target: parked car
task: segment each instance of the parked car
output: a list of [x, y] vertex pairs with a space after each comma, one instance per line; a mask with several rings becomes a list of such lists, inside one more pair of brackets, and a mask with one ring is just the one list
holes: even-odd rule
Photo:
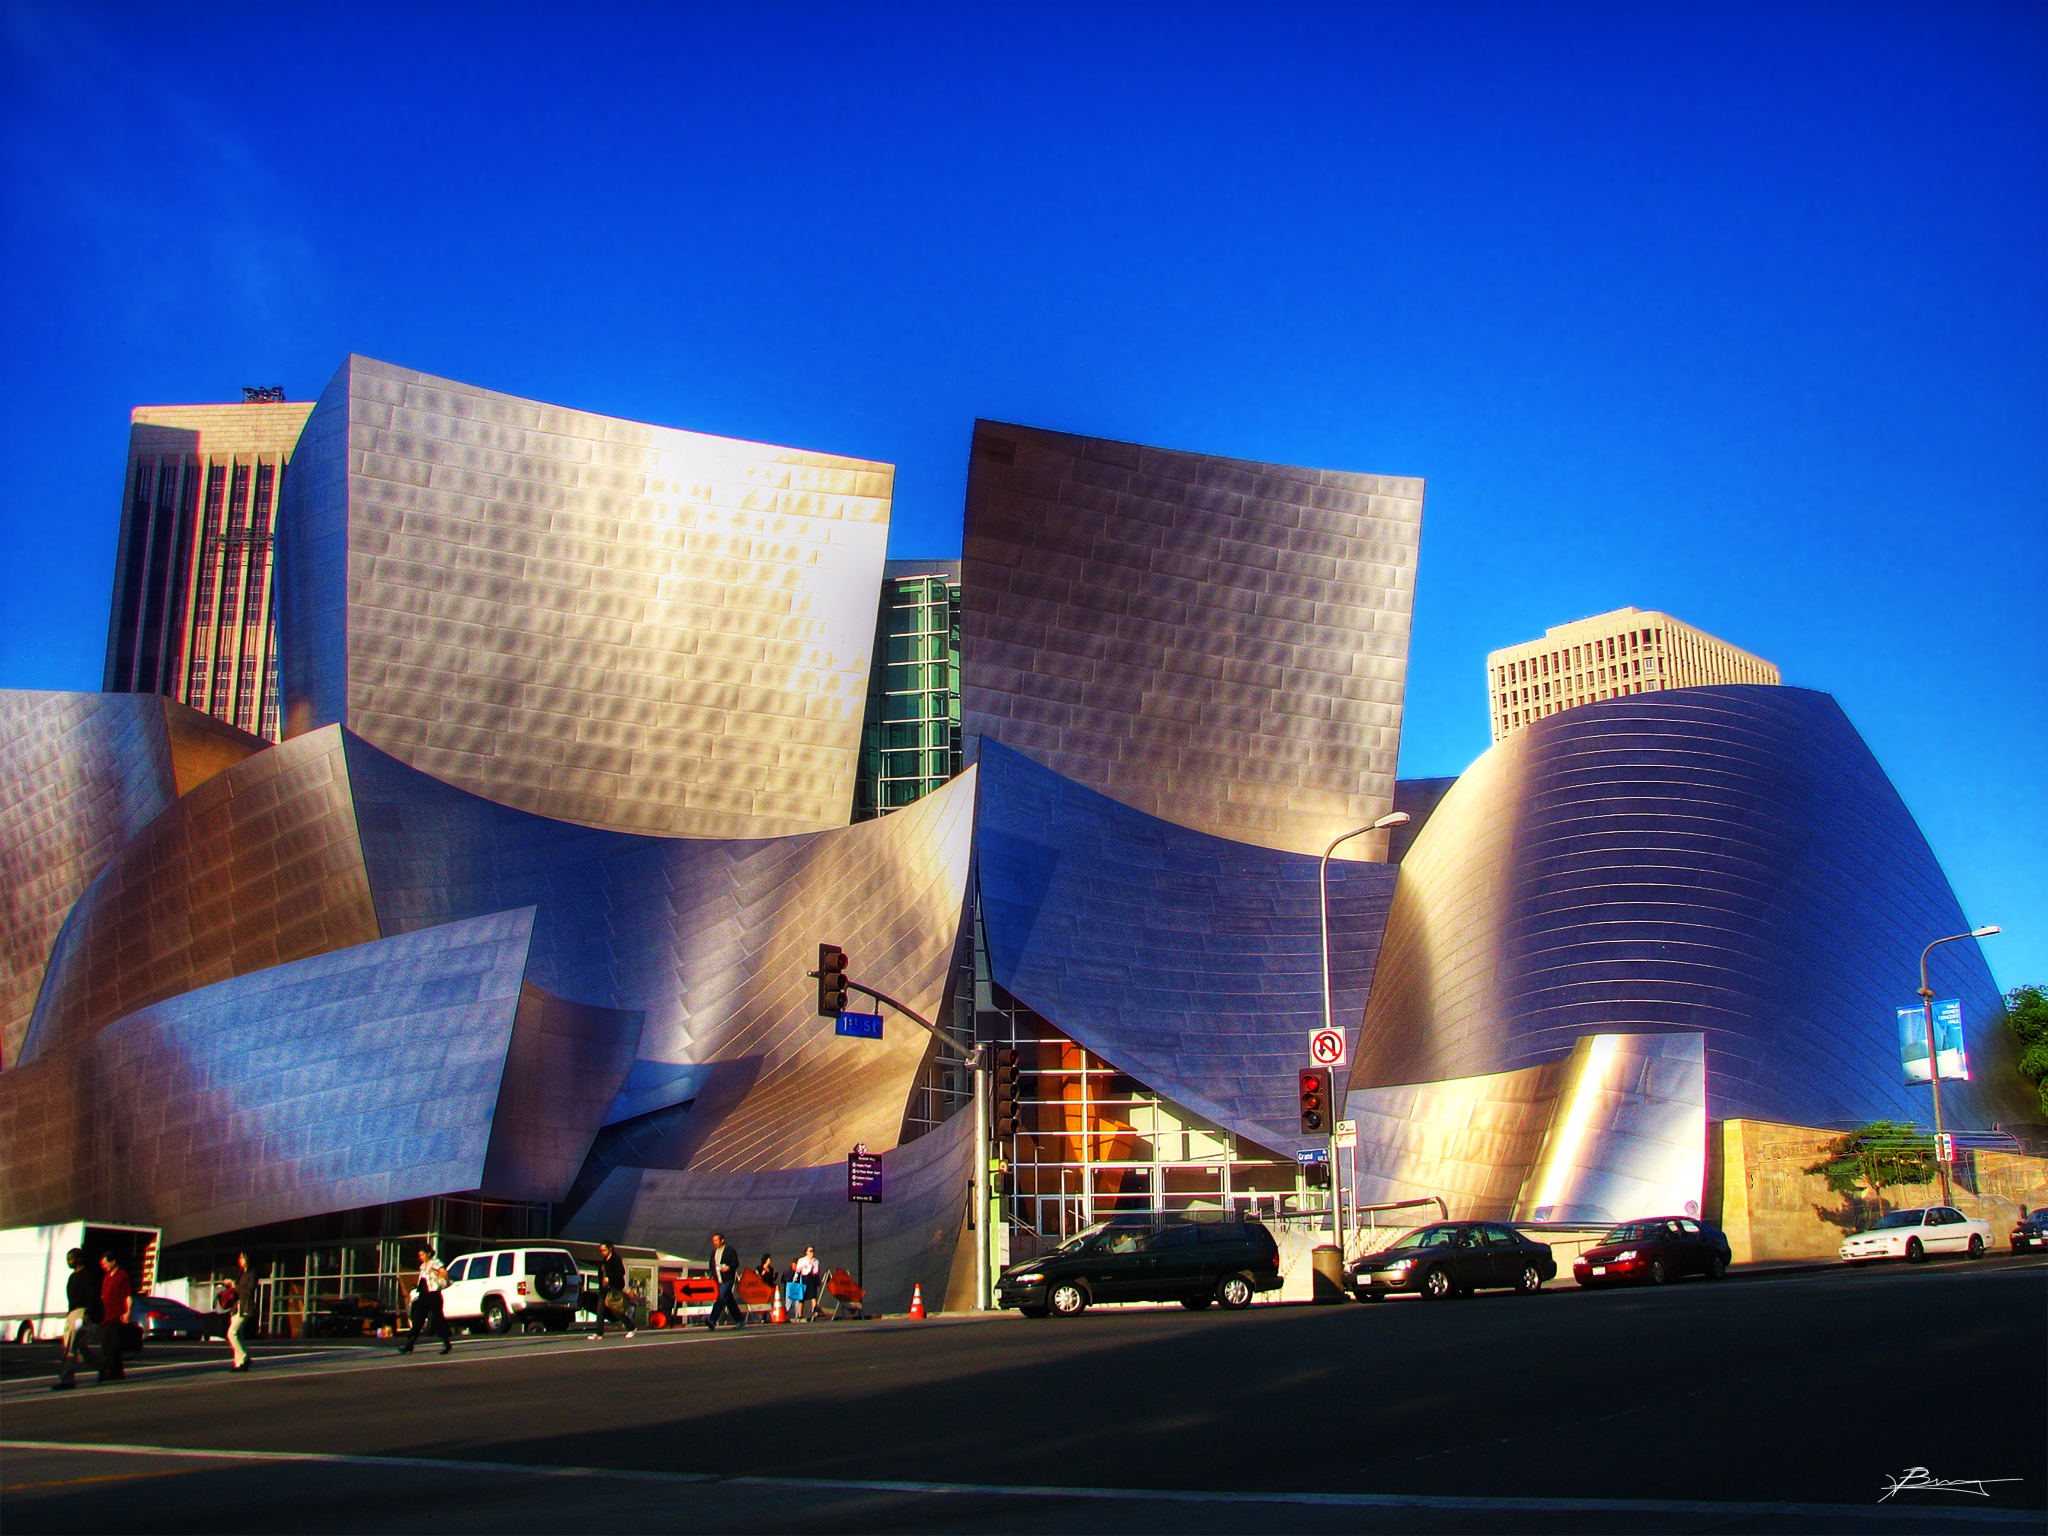
[[1847, 1238], [1839, 1247], [1840, 1258], [1855, 1266], [1882, 1259], [1901, 1257], [1917, 1263], [1936, 1253], [1966, 1253], [1973, 1259], [1982, 1257], [1993, 1237], [1989, 1222], [1969, 1217], [1953, 1207], [1941, 1206], [1893, 1211], [1881, 1217], [1870, 1229]]
[[225, 1338], [229, 1316], [226, 1312], [204, 1313], [172, 1300], [154, 1296], [136, 1296], [131, 1301], [130, 1321], [141, 1329], [146, 1339], [166, 1340], [184, 1338], [199, 1340], [210, 1338]]
[[2024, 1212], [2015, 1224], [2009, 1237], [2010, 1251], [2016, 1253], [2035, 1248], [2048, 1248], [2048, 1206], [2029, 1212]]
[[460, 1257], [449, 1264], [450, 1284], [444, 1295], [444, 1311], [450, 1322], [498, 1334], [538, 1327], [557, 1332], [567, 1330], [582, 1301], [585, 1279], [576, 1259], [563, 1249], [538, 1247], [495, 1250]]
[[1031, 1318], [1077, 1315], [1095, 1302], [1176, 1300], [1192, 1311], [1215, 1303], [1234, 1310], [1249, 1306], [1257, 1293], [1281, 1288], [1278, 1246], [1271, 1233], [1257, 1221], [1188, 1222], [1160, 1224], [1111, 1220], [1093, 1225], [1042, 1258], [1007, 1268], [996, 1282], [999, 1305]]
[[1615, 1284], [1662, 1284], [1692, 1273], [1719, 1280], [1728, 1268], [1732, 1252], [1724, 1234], [1710, 1223], [1683, 1216], [1667, 1216], [1622, 1222], [1604, 1235], [1599, 1243], [1583, 1251], [1574, 1262], [1573, 1276], [1578, 1286], [1592, 1288]]
[[1507, 1288], [1531, 1296], [1557, 1274], [1551, 1248], [1500, 1222], [1437, 1222], [1402, 1234], [1394, 1242], [1355, 1261], [1350, 1270], [1350, 1285], [1360, 1301], [1377, 1302], [1394, 1293], [1406, 1292], [1437, 1300], [1486, 1288]]

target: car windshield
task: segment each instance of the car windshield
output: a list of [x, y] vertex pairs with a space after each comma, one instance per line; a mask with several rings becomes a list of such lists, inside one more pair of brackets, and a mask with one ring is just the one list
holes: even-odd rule
[[1628, 1242], [1647, 1241], [1663, 1234], [1665, 1230], [1662, 1221], [1639, 1221], [1619, 1224], [1608, 1231], [1601, 1239], [1602, 1245]]
[[1384, 1243], [1375, 1251], [1386, 1252], [1402, 1249], [1428, 1248], [1450, 1246], [1456, 1228], [1440, 1226], [1426, 1226], [1406, 1230], [1391, 1240]]
[[2030, 1213], [2027, 1219], [2034, 1222], [2048, 1222], [2048, 1207], [2043, 1207]]
[[1078, 1252], [1092, 1245], [1098, 1237], [1111, 1227], [1112, 1223], [1104, 1220], [1084, 1229], [1058, 1246], [1053, 1252], [1068, 1253]]
[[1874, 1223], [1870, 1230], [1881, 1230], [1922, 1226], [1924, 1211], [1918, 1209], [1890, 1212]]

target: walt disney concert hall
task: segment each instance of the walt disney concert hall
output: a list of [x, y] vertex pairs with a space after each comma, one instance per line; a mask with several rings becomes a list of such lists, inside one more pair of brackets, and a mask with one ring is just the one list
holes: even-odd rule
[[[1744, 1115], [1815, 1127], [1917, 1116], [1889, 1024], [1918, 946], [1969, 926], [1905, 806], [1832, 698], [1798, 688], [1730, 685], [1620, 695], [1539, 720], [1496, 744], [1451, 785], [1395, 781], [1424, 495], [1417, 479], [1246, 462], [983, 422], [973, 430], [960, 557], [890, 558], [891, 465], [618, 421], [349, 357], [312, 410], [276, 489], [274, 742], [153, 693], [1, 693], [0, 1226], [91, 1220], [160, 1226], [167, 1270], [239, 1246], [352, 1254], [358, 1274], [395, 1270], [398, 1239], [607, 1239], [695, 1254], [721, 1229], [744, 1251], [863, 1253], [875, 1303], [976, 1304], [977, 1265], [1122, 1211], [1315, 1219], [1331, 1198], [1301, 1162], [1297, 1069], [1322, 1014], [1325, 910], [1332, 1014], [1349, 1047], [1339, 1086], [1358, 1135], [1353, 1203], [1441, 1197], [1451, 1215], [1608, 1220], [1700, 1205], [1709, 1121]], [[888, 998], [881, 1039], [839, 1034], [817, 1007], [818, 945], [843, 946], [854, 983]], [[961, 1059], [977, 1045], [1019, 1052], [1019, 1123], [993, 1140]], [[2000, 1057], [1995, 987], [1973, 943], [1953, 952], [1975, 1058]], [[1956, 1124], [2022, 1116], [1983, 1072], [1944, 1093]], [[845, 1158], [857, 1146], [882, 1158], [881, 1203], [849, 1205]], [[1319, 882], [1326, 847], [1403, 809], [1409, 823], [1345, 842]]]

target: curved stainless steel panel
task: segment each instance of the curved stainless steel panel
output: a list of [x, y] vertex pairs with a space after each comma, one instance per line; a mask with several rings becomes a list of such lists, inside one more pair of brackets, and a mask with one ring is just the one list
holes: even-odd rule
[[[1299, 1134], [1295, 1069], [1307, 1063], [1307, 1035], [1322, 1023], [1317, 858], [1229, 842], [1146, 815], [1059, 775], [996, 743], [983, 743], [977, 863], [983, 927], [993, 980], [1076, 1041], [1206, 1119], [1267, 1147], [1283, 1151], [1308, 1142]], [[1332, 862], [1330, 884], [1333, 1017], [1355, 1040], [1397, 874], [1393, 865]]]
[[417, 769], [497, 801], [547, 816], [618, 830], [697, 837], [763, 837], [839, 826], [848, 822], [894, 478], [890, 465], [642, 425], [525, 400], [351, 356], [309, 419], [280, 508], [277, 606], [287, 736], [340, 722]]
[[523, 909], [359, 946], [198, 988], [66, 1041], [29, 1065], [0, 1075], [0, 1177], [9, 1225], [55, 1222], [91, 1212], [95, 1219], [160, 1224], [168, 1241], [479, 1186], [520, 997], [533, 913]]
[[[1560, 1059], [1583, 1034], [1691, 1029], [1705, 1033], [1712, 1115], [1821, 1126], [1883, 1118], [1926, 1120], [1927, 1094], [1901, 1084], [1893, 1010], [1914, 1004], [1920, 947], [1969, 928], [1928, 846], [1876, 761], [1830, 696], [1768, 685], [1669, 690], [1597, 703], [1539, 721], [1487, 751], [1442, 799], [1404, 860], [1351, 1087], [1465, 1077]], [[1956, 1125], [2028, 1118], [1999, 1063], [2010, 1057], [1994, 984], [1974, 943], [1936, 951], [1934, 986], [1964, 1000], [1976, 1081], [1944, 1088], [1944, 1110]]]
[[[1357, 1123], [1358, 1200], [1362, 1205], [1441, 1196], [1452, 1219], [1476, 1218], [1604, 1222], [1701, 1210], [1707, 1112], [1704, 1036], [1685, 1034], [1582, 1036], [1562, 1060], [1504, 1073], [1357, 1090], [1347, 1096], [1345, 1113]], [[1419, 1218], [1394, 1213], [1392, 1223]]]
[[[979, 421], [970, 458], [961, 599], [962, 723], [971, 761], [976, 737], [999, 741], [1134, 809], [1240, 843], [1318, 855], [1333, 837], [1376, 820], [1392, 805], [1424, 487], [1419, 480], [1260, 464]], [[1384, 858], [1382, 835], [1345, 845], [1345, 859]]]
[[269, 744], [158, 695], [0, 690], [0, 1065], [15, 1065], [30, 1024], [48, 957], [67, 913], [109, 858], [178, 796]]
[[380, 917], [389, 931], [403, 931], [528, 902], [538, 907], [531, 980], [558, 997], [647, 1015], [640, 1057], [608, 1119], [645, 1113], [696, 1093], [703, 1064], [759, 1058], [758, 1073], [743, 1098], [726, 1108], [716, 1129], [694, 1127], [692, 1169], [802, 1167], [844, 1152], [841, 1141], [864, 1140], [877, 1151], [895, 1144], [927, 1036], [898, 1021], [881, 1042], [840, 1038], [815, 1011], [815, 945], [836, 941], [853, 956], [853, 974], [937, 1018], [965, 905], [975, 779], [973, 772], [884, 819], [806, 836], [732, 842], [637, 837], [546, 820], [444, 785], [352, 737], [348, 750], [356, 813]]
[[560, 1202], [568, 1194], [600, 1128], [632, 1065], [641, 1034], [642, 1015], [566, 1002], [529, 983], [523, 986], [492, 1120], [489, 1147], [479, 1186], [486, 1197], [510, 1200]]
[[[845, 1153], [827, 1164], [768, 1172], [716, 1172], [616, 1166], [563, 1231], [570, 1240], [631, 1242], [701, 1259], [713, 1232], [722, 1232], [748, 1262], [767, 1251], [782, 1269], [809, 1243], [827, 1268], [854, 1269], [856, 1208], [847, 1201]], [[969, 1281], [957, 1305], [971, 1305], [972, 1254], [962, 1233], [978, 1147], [973, 1115], [958, 1114], [918, 1139], [883, 1153], [884, 1199], [865, 1209], [863, 1223], [869, 1311], [903, 1311], [915, 1285], [922, 1285], [927, 1308], [936, 1308], [947, 1295], [949, 1277]]]
[[57, 939], [23, 1053], [25, 1061], [133, 1011], [219, 981], [380, 937], [357, 839], [339, 729], [329, 729], [261, 752], [212, 777], [162, 811], [112, 858], [73, 907]]

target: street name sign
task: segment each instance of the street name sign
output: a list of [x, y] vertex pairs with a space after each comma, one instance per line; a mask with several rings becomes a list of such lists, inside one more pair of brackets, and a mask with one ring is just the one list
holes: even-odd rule
[[842, 1012], [836, 1018], [835, 1035], [872, 1039], [883, 1039], [883, 1015], [877, 1014]]
[[1313, 1148], [1297, 1151], [1296, 1156], [1297, 1162], [1304, 1165], [1320, 1165], [1328, 1162], [1328, 1151], [1324, 1148]]

